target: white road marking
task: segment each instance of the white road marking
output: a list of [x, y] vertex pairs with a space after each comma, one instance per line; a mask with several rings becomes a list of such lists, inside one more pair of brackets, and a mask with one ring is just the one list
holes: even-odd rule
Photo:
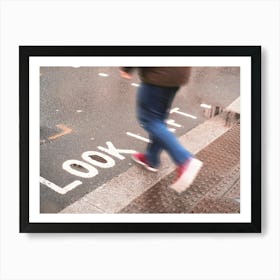
[[83, 111], [81, 110], [76, 110], [77, 113], [81, 113]]
[[174, 108], [170, 110], [170, 114], [175, 113], [188, 117], [193, 119], [197, 119], [197, 117], [190, 114], [189, 114], [179, 111], [179, 108], [177, 107], [175, 108]]
[[173, 119], [170, 119], [165, 122], [169, 125], [171, 125], [177, 127], [182, 127], [182, 125], [176, 123]]
[[150, 142], [152, 141], [146, 138], [135, 134], [130, 132], [126, 132], [127, 135], [135, 138], [148, 143], [152, 143]]
[[[82, 154], [82, 158], [89, 163], [96, 166], [103, 168], [109, 168], [114, 166], [115, 165], [115, 161], [110, 157], [109, 156], [99, 152], [93, 151], [87, 151]], [[92, 156], [97, 156], [102, 158], [107, 162], [101, 162], [93, 159]]]
[[211, 105], [205, 104], [201, 104], [200, 107], [208, 109], [211, 109], [213, 107]]
[[140, 87], [140, 84], [136, 83], [131, 83], [132, 86], [136, 87]]
[[[91, 178], [97, 175], [98, 174], [98, 170], [94, 167], [82, 161], [76, 160], [68, 160], [63, 163], [62, 168], [68, 172], [76, 176], [84, 178]], [[75, 165], [80, 166], [87, 170], [89, 172], [85, 172], [79, 171], [71, 167], [71, 165]]]
[[128, 154], [132, 154], [137, 152], [133, 150], [122, 149], [118, 149], [111, 143], [113, 142], [107, 141], [106, 144], [108, 148], [105, 148], [101, 146], [98, 146], [97, 148], [102, 151], [114, 156], [121, 160], [123, 160], [126, 158], [120, 153]]
[[98, 73], [99, 76], [104, 77], [108, 77], [109, 75], [105, 73]]
[[40, 183], [48, 187], [54, 191], [58, 193], [63, 195], [70, 191], [74, 189], [78, 186], [82, 184], [82, 182], [78, 180], [76, 180], [64, 187], [63, 188], [55, 184], [40, 176]]

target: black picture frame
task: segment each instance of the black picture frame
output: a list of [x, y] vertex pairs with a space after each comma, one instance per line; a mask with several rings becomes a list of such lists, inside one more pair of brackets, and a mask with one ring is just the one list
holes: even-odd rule
[[[19, 98], [20, 106], [19, 110], [20, 122], [20, 214], [19, 229], [21, 233], [123, 233], [250, 233], [261, 233], [261, 46], [19, 46]], [[107, 57], [114, 56], [209, 56], [217, 57], [224, 56], [245, 56], [251, 58], [251, 168], [251, 222], [247, 223], [154, 223], [59, 223], [38, 223], [30, 222], [29, 217], [29, 183], [29, 131], [29, 102], [32, 97], [29, 93], [29, 58], [37, 56], [48, 56], [52, 57], [61, 56], [103, 56]]]

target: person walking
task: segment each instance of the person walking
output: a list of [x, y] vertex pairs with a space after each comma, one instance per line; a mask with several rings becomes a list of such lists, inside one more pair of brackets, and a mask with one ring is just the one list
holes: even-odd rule
[[[132, 159], [137, 163], [143, 166], [149, 171], [156, 172], [160, 164], [160, 155], [163, 150], [167, 152], [177, 167], [177, 177], [175, 181], [170, 187], [178, 192], [182, 192], [190, 186], [199, 172], [203, 164], [200, 160], [196, 159], [191, 153], [182, 146], [174, 134], [170, 132], [165, 121], [168, 117], [171, 106], [176, 94], [181, 86], [188, 83], [191, 69], [190, 67], [137, 67], [138, 72], [141, 80], [141, 84], [137, 93], [137, 105], [136, 109], [138, 122], [149, 133], [150, 142], [147, 147], [145, 153], [137, 153], [132, 155]], [[120, 67], [120, 76], [127, 79], [132, 79], [132, 73], [135, 67]]]

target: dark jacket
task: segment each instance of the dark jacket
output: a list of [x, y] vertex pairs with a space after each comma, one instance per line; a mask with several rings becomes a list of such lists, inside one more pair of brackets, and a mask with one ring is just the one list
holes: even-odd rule
[[[148, 84], [156, 85], [166, 87], [172, 87], [181, 86], [187, 83], [189, 79], [190, 75], [190, 67], [137, 67], [140, 77], [141, 81]], [[133, 71], [134, 67], [121, 67], [121, 70], [130, 73]]]

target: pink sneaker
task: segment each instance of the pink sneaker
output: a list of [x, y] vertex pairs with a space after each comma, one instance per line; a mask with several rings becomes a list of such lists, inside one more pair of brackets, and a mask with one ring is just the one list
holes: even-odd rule
[[177, 180], [169, 187], [180, 193], [184, 191], [189, 187], [190, 187], [203, 165], [203, 163], [199, 160], [195, 158], [190, 158], [186, 163], [181, 166], [177, 167], [178, 176]]
[[140, 153], [135, 153], [137, 154], [133, 154], [132, 157], [133, 160], [138, 163], [144, 167], [148, 170], [153, 172], [157, 172], [159, 170], [150, 166], [147, 160], [145, 155]]

